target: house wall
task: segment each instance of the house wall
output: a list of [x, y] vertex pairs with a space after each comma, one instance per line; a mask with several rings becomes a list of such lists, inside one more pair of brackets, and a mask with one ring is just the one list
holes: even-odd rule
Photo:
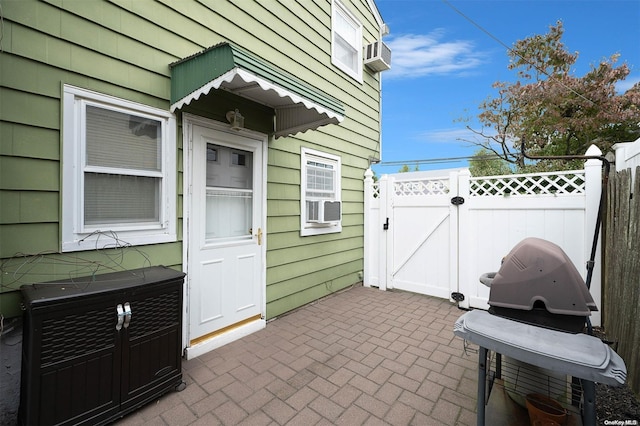
[[[203, 1], [125, 0], [78, 2], [23, 0], [3, 2], [2, 12], [4, 25], [0, 55], [0, 260], [1, 312], [5, 317], [18, 315], [19, 285], [52, 279], [94, 273], [95, 264], [128, 268], [144, 266], [145, 262], [182, 268], [182, 160], [181, 121], [178, 113], [177, 157], [178, 183], [178, 242], [136, 247], [115, 252], [95, 251], [60, 254], [61, 210], [61, 85], [68, 84], [169, 110], [170, 78], [169, 64], [224, 40], [240, 45], [342, 101], [346, 109], [345, 122], [284, 138], [268, 140], [267, 314], [268, 319], [361, 280], [359, 273], [363, 268], [363, 176], [369, 157], [379, 152], [379, 75], [364, 69], [362, 84], [355, 81], [330, 64], [331, 1]], [[300, 151], [303, 146], [342, 156], [343, 229], [342, 233], [300, 238]], [[378, 39], [378, 27], [367, 0], [342, 1], [364, 26], [364, 44]], [[187, 110], [221, 121], [228, 105], [237, 105], [238, 99], [222, 95], [214, 106], [206, 105], [212, 99], [192, 104]], [[270, 113], [259, 106], [246, 104], [242, 107], [255, 112], [255, 121], [246, 118], [246, 127], [266, 133], [271, 129]]]

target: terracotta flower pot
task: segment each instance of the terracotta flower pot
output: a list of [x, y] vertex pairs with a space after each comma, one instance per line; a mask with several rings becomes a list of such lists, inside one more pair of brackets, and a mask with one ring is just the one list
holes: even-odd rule
[[526, 405], [532, 426], [538, 426], [545, 425], [550, 426], [555, 424], [560, 425], [566, 424], [567, 416], [567, 412], [562, 405], [553, 399], [541, 394], [534, 393], [526, 395]]

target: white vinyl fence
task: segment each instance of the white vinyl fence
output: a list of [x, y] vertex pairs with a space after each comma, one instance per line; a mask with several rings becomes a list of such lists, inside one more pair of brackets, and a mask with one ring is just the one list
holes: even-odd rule
[[[488, 309], [489, 290], [478, 281], [481, 274], [498, 270], [502, 259], [518, 242], [527, 237], [538, 237], [554, 242], [565, 251], [584, 278], [593, 240], [602, 184], [601, 160], [587, 160], [583, 170], [533, 174], [480, 177], [471, 177], [468, 170], [447, 171], [440, 176], [432, 172], [386, 175], [374, 183], [370, 169], [365, 175], [365, 232], [364, 285], [387, 289], [399, 289], [458, 301], [460, 307]], [[598, 245], [590, 291], [597, 306], [601, 306], [601, 276], [600, 245]], [[591, 319], [594, 326], [600, 326], [600, 312], [593, 312]], [[585, 155], [598, 156], [602, 154], [596, 146], [592, 146]]]
[[619, 143], [613, 146], [616, 155], [615, 168], [617, 170], [621, 170], [630, 169], [632, 176], [632, 182], [635, 182], [635, 171], [636, 167], [640, 166], [640, 139], [633, 142]]

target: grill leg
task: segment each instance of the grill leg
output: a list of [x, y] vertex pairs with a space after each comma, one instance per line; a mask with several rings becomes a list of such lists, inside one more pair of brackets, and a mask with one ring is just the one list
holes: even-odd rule
[[592, 381], [582, 380], [583, 396], [583, 411], [582, 415], [583, 419], [583, 426], [595, 426], [596, 422], [595, 403], [595, 383]]
[[485, 426], [485, 408], [487, 364], [487, 349], [483, 347], [479, 347], [478, 380], [477, 412], [477, 426]]

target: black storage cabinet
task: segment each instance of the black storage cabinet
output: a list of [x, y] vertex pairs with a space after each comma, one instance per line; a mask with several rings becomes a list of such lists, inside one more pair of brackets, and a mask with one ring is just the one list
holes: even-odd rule
[[24, 315], [21, 388], [19, 422], [24, 425], [96, 425], [109, 423], [151, 401], [169, 390], [183, 388], [181, 365], [183, 285], [185, 273], [159, 266], [52, 282], [21, 286], [25, 313]]

